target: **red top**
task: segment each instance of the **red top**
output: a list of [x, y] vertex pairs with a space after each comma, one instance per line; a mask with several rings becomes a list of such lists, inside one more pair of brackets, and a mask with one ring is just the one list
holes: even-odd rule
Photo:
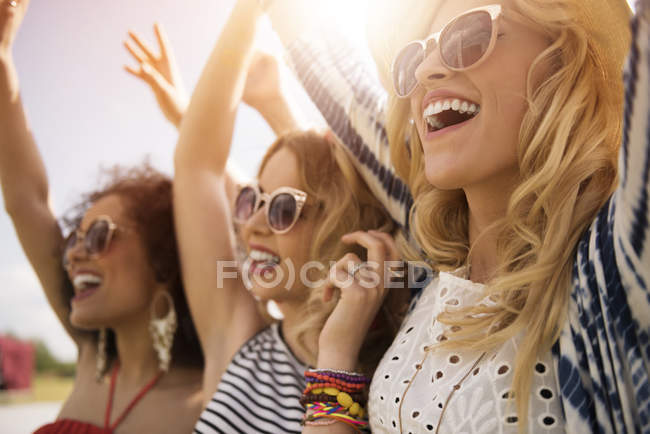
[[164, 372], [158, 372], [154, 378], [148, 383], [143, 388], [134, 398], [117, 419], [110, 425], [110, 418], [112, 410], [115, 385], [119, 368], [119, 364], [116, 364], [112, 374], [107, 406], [105, 414], [105, 421], [104, 428], [85, 422], [69, 419], [61, 419], [46, 425], [38, 429], [34, 434], [112, 434], [116, 428], [126, 417], [133, 408], [158, 381]]

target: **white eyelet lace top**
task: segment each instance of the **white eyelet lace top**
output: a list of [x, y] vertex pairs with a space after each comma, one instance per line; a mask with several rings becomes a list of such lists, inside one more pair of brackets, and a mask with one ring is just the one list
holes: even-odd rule
[[[441, 312], [481, 303], [484, 286], [457, 276], [465, 274], [464, 268], [452, 273], [441, 272], [424, 290], [377, 369], [371, 384], [368, 408], [372, 433], [422, 433], [431, 432], [446, 433], [517, 433], [518, 421], [514, 401], [507, 399], [513, 377], [513, 365], [517, 348], [517, 339], [512, 339], [498, 351], [484, 354], [470, 351], [425, 350], [443, 339], [448, 328], [435, 320]], [[525, 431], [529, 433], [564, 433], [564, 421], [559, 399], [555, 365], [550, 352], [536, 363], [529, 406], [528, 423]]]

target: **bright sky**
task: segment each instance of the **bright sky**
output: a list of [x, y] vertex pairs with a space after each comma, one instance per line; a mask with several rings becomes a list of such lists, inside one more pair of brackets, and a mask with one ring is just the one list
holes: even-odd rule
[[[137, 0], [88, 1], [76, 0], [33, 0], [15, 46], [15, 56], [20, 76], [23, 100], [48, 171], [55, 210], [60, 214], [76, 201], [82, 193], [95, 188], [99, 166], [107, 167], [116, 163], [132, 165], [142, 161], [144, 154], [150, 154], [154, 165], [170, 174], [176, 131], [161, 115], [149, 90], [122, 70], [122, 65], [131, 60], [121, 45], [129, 28], [141, 33], [150, 41], [154, 41], [151, 26], [155, 20], [163, 23], [170, 38], [188, 90], [193, 89], [204, 63], [235, 0]], [[8, 215], [0, 209], [0, 332], [10, 331], [24, 337], [34, 336], [43, 339], [57, 356], [67, 360], [75, 360], [76, 350], [47, 304], [37, 281], [18, 243]], [[248, 174], [253, 174], [265, 147], [273, 141], [273, 133], [253, 110], [243, 107], [240, 112], [234, 139], [233, 158]], [[296, 94], [297, 99], [304, 103], [304, 96]]]
[[[141, 162], [145, 154], [150, 154], [155, 166], [170, 173], [177, 132], [161, 115], [148, 88], [122, 70], [122, 64], [132, 61], [121, 45], [129, 28], [141, 33], [153, 44], [153, 21], [163, 22], [174, 48], [188, 90], [192, 89], [234, 2], [230, 0], [192, 0], [184, 3], [177, 0], [101, 1], [62, 0], [52, 1], [33, 0], [16, 42], [15, 57], [20, 76], [23, 102], [27, 109], [32, 128], [47, 168], [56, 213], [61, 214], [85, 192], [96, 187], [98, 167], [116, 164], [132, 165]], [[10, 331], [24, 337], [36, 336], [42, 338], [57, 356], [72, 361], [76, 356], [76, 350], [47, 304], [34, 274], [19, 245], [9, 218], [2, 208], [0, 215], [0, 332]], [[241, 110], [236, 129], [233, 157], [247, 173], [253, 174], [263, 150], [274, 140], [273, 134], [256, 112], [245, 107]]]

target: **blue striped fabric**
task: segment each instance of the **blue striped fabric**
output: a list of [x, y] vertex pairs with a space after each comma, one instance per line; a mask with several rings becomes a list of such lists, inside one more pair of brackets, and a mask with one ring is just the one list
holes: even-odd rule
[[[642, 0], [637, 7], [637, 14], [632, 24], [633, 42], [625, 75], [625, 124], [620, 156], [620, 186], [600, 212], [577, 246], [568, 316], [559, 340], [553, 348], [567, 430], [573, 433], [650, 433], [650, 258], [648, 240], [650, 214], [648, 200], [650, 181], [650, 52], [650, 1]], [[285, 31], [282, 18], [292, 13], [282, 10], [282, 1], [268, 11], [275, 28], [286, 47], [292, 68], [334, 132], [348, 149], [363, 177], [394, 218], [408, 234], [407, 218], [413, 199], [407, 187], [395, 174], [391, 166], [384, 123], [386, 96], [370, 64], [332, 31], [310, 28], [309, 32]], [[319, 36], [309, 40], [308, 34]]]

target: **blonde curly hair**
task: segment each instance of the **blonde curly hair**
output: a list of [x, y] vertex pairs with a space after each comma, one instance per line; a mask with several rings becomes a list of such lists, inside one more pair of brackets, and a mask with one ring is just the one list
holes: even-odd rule
[[[522, 337], [515, 362], [513, 389], [521, 429], [525, 426], [534, 364], [539, 354], [547, 352], [557, 340], [566, 317], [577, 243], [614, 190], [617, 177], [617, 158], [622, 126], [622, 65], [629, 42], [627, 21], [630, 13], [625, 0], [512, 0], [515, 10], [542, 26], [550, 43], [528, 70], [528, 109], [521, 124], [517, 149], [520, 182], [509, 199], [506, 215], [491, 228], [498, 230], [499, 271], [486, 285], [486, 294], [500, 301], [495, 307], [472, 307], [459, 312], [440, 314], [439, 321], [462, 327], [441, 345], [448, 348], [468, 348], [483, 351], [495, 349], [517, 335]], [[425, 176], [423, 153], [417, 131], [409, 122], [411, 114], [409, 102], [390, 95], [388, 106], [388, 129], [392, 160], [397, 172], [409, 185], [415, 200], [410, 219], [416, 239], [438, 270], [454, 269], [468, 262], [471, 255], [468, 233], [468, 205], [463, 190], [444, 191], [431, 186]], [[422, 4], [416, 0], [407, 0], [410, 14], [402, 17], [400, 29], [411, 28], [411, 34], [393, 35], [394, 41], [371, 39], [371, 47], [387, 85], [389, 59], [405, 41], [425, 36], [441, 2]], [[540, 68], [548, 68], [541, 83], [531, 79]]]

